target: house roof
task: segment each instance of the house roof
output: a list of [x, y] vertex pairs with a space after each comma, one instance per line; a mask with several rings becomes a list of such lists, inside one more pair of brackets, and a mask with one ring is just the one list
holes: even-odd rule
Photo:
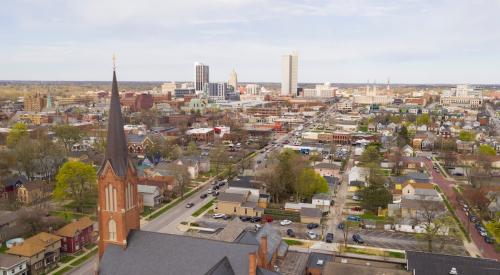
[[1, 253], [3, 254], [0, 254], [0, 268], [6, 269], [10, 269], [12, 267], [28, 260], [27, 258], [15, 256], [13, 255], [5, 254]]
[[416, 182], [412, 180], [408, 180], [407, 182], [406, 180], [405, 188], [407, 185], [411, 185], [413, 188], [418, 189], [430, 189], [434, 190], [434, 186], [432, 184], [428, 183], [422, 183]]
[[66, 237], [74, 237], [77, 231], [81, 231], [88, 228], [93, 226], [94, 223], [88, 216], [80, 218], [80, 219], [69, 224], [68, 224], [55, 232], [56, 235]]
[[443, 202], [439, 200], [430, 200], [416, 199], [404, 197], [401, 201], [401, 208], [414, 209], [423, 209], [425, 205], [426, 206], [430, 207], [431, 209], [435, 209], [441, 211], [445, 211], [445, 208]]
[[107, 162], [109, 162], [115, 174], [121, 177], [125, 177], [129, 165], [127, 143], [123, 126], [124, 125], [121, 112], [121, 108], [115, 69], [113, 72], [113, 76], [111, 98], [108, 118], [107, 141], [104, 160], [98, 172], [98, 176], [102, 173]]
[[311, 217], [322, 217], [322, 213], [320, 209], [318, 208], [304, 208], [304, 207], [300, 209], [300, 216]]
[[[307, 268], [318, 268], [323, 269], [323, 268], [326, 264], [328, 262], [332, 261], [333, 257], [333, 255], [326, 254], [313, 252], [309, 254], [309, 256], [306, 265]], [[318, 264], [321, 260], [322, 261], [322, 265]]]
[[218, 201], [220, 202], [222, 201], [227, 202], [231, 202], [244, 203], [246, 200], [246, 195], [244, 194], [233, 193], [223, 192], [218, 197]]
[[[210, 271], [220, 270], [225, 271], [221, 274], [230, 274], [228, 264], [235, 274], [248, 274], [249, 266], [249, 254], [258, 250], [258, 246], [250, 244], [232, 243], [192, 237], [159, 233], [153, 232], [132, 230], [129, 235], [126, 249], [112, 244], [108, 246], [100, 262], [100, 274], [107, 275], [150, 274], [206, 274]], [[227, 261], [222, 259], [226, 257]]]
[[236, 179], [228, 182], [228, 187], [240, 188], [255, 189], [260, 189], [260, 187], [259, 182], [258, 182], [251, 176], [241, 176]]
[[137, 185], [139, 194], [140, 193], [151, 193], [151, 194], [155, 192], [155, 191], [159, 189], [159, 187], [154, 185], [144, 185], [140, 184], [138, 185]]
[[273, 256], [274, 252], [279, 248], [282, 242], [281, 233], [271, 225], [267, 223], [257, 232], [253, 231], [245, 230], [235, 239], [235, 242], [243, 244], [259, 245], [260, 239], [265, 236], [267, 237], [267, 255], [269, 262]]
[[21, 184], [20, 188], [21, 187], [23, 187], [29, 191], [30, 191], [38, 189], [48, 189], [49, 187], [50, 186], [46, 183], [42, 181], [30, 181], [32, 182], [28, 182]]
[[450, 274], [451, 269], [455, 267], [458, 274], [468, 274], [495, 275], [500, 273], [500, 262], [490, 259], [472, 257], [456, 256], [441, 254], [437, 254], [425, 252], [410, 251], [406, 251], [407, 262], [409, 271], [414, 271], [414, 275], [435, 275]]
[[324, 193], [317, 193], [319, 194], [315, 194], [312, 198], [314, 200], [330, 200], [331, 198], [332, 197], [328, 194]]
[[34, 236], [25, 240], [23, 244], [15, 246], [9, 249], [7, 253], [21, 256], [30, 257], [45, 250], [45, 247], [61, 240], [63, 238], [46, 232], [42, 232]]

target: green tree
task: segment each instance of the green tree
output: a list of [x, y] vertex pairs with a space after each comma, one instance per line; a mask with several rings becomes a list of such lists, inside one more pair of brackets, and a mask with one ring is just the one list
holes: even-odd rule
[[27, 126], [23, 123], [17, 123], [12, 126], [12, 127], [7, 137], [6, 142], [7, 146], [11, 148], [15, 147], [20, 140], [26, 138], [28, 138], [29, 135]]
[[63, 144], [66, 151], [66, 153], [70, 151], [72, 146], [77, 143], [82, 139], [82, 134], [79, 128], [68, 124], [61, 124], [63, 125], [58, 125], [53, 128], [55, 136], [56, 136], [59, 141]]
[[397, 141], [398, 147], [402, 148], [403, 147], [408, 144], [409, 144], [409, 135], [407, 127], [404, 125], [402, 125], [398, 133]]
[[61, 200], [72, 199], [75, 203], [77, 207], [77, 211], [82, 211], [83, 202], [86, 195], [93, 193], [96, 189], [96, 171], [91, 165], [78, 161], [68, 161], [62, 165], [56, 177], [56, 186], [53, 195], [56, 200]]
[[462, 141], [470, 142], [475, 140], [475, 134], [473, 132], [467, 131], [460, 131], [459, 135], [459, 139]]
[[429, 114], [421, 114], [423, 115], [419, 115], [416, 119], [416, 124], [420, 126], [421, 125], [429, 125], [430, 123], [430, 118]]
[[196, 155], [200, 153], [200, 151], [195, 141], [190, 141], [187, 146], [187, 150], [186, 151], [187, 155]]
[[374, 213], [376, 213], [379, 207], [386, 208], [388, 204], [392, 202], [392, 195], [390, 191], [384, 186], [383, 181], [383, 177], [382, 177], [374, 171], [370, 171], [370, 174], [368, 180], [369, 184], [368, 187], [363, 188], [360, 192], [362, 199], [362, 204], [364, 208]]
[[298, 177], [297, 186], [294, 188], [297, 199], [304, 198], [309, 201], [313, 196], [315, 194], [320, 193], [324, 193], [328, 192], [328, 184], [326, 180], [319, 174], [315, 172], [313, 168], [304, 168]]
[[370, 145], [366, 147], [361, 156], [360, 160], [364, 163], [376, 163], [376, 164], [380, 163], [382, 156], [381, 158], [381, 154], [377, 146], [373, 145]]
[[481, 144], [479, 148], [479, 154], [482, 156], [495, 156], [496, 154], [496, 150], [491, 146], [487, 144]]

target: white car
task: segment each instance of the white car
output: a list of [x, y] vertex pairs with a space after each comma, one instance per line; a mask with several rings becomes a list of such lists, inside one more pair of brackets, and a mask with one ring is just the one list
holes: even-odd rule
[[226, 215], [221, 213], [217, 213], [213, 215], [213, 218], [216, 219], [224, 218], [225, 216]]
[[316, 239], [318, 236], [317, 234], [311, 231], [308, 231], [307, 233], [307, 237], [312, 240]]
[[292, 224], [292, 221], [288, 220], [282, 220], [280, 223], [280, 225], [284, 226]]

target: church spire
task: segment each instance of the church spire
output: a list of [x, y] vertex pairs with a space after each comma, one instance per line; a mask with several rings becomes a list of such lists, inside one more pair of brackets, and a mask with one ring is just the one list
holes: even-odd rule
[[107, 145], [106, 144], [105, 158], [98, 173], [99, 176], [102, 172], [104, 167], [109, 162], [114, 172], [118, 176], [123, 177], [126, 175], [128, 163], [128, 157], [127, 144], [123, 127], [123, 120], [121, 112], [121, 108], [115, 69], [115, 57], [113, 54], [113, 75], [112, 88], [108, 120]]

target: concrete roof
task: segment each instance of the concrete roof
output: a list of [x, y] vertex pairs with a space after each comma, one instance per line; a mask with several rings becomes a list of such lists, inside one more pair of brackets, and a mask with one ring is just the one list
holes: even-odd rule
[[311, 217], [322, 217], [322, 213], [320, 209], [318, 208], [301, 208], [300, 211], [300, 216]]

